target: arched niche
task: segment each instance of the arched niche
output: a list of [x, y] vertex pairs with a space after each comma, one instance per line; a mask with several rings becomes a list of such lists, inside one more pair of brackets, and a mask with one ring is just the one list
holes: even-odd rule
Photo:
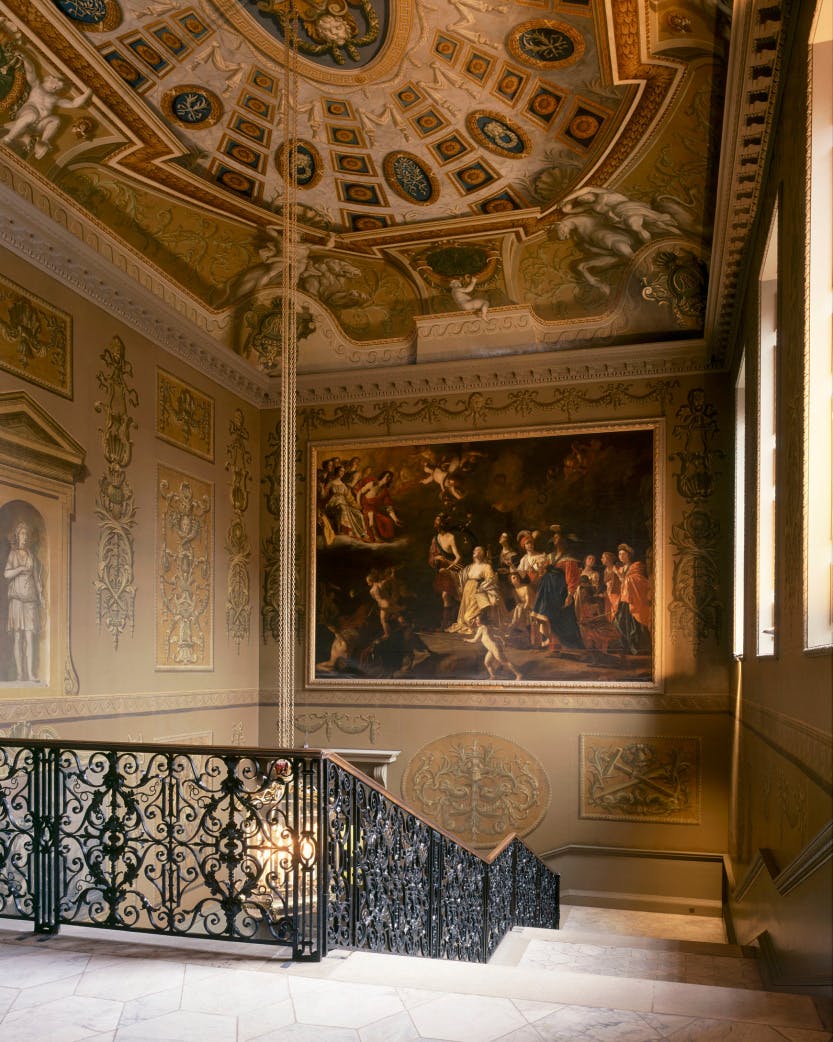
[[84, 449], [26, 392], [0, 393], [0, 622], [0, 696], [75, 694], [80, 688], [72, 660], [70, 637], [70, 529], [76, 483], [83, 471]]

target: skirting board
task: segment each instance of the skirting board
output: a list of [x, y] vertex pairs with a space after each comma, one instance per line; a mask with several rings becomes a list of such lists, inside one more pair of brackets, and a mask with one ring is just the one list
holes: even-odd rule
[[561, 904], [566, 905], [612, 908], [648, 912], [658, 912], [668, 914], [711, 916], [719, 918], [722, 916], [722, 903], [718, 900], [705, 900], [700, 897], [664, 897], [639, 893], [616, 893], [608, 891], [591, 891], [566, 888], [561, 890]]

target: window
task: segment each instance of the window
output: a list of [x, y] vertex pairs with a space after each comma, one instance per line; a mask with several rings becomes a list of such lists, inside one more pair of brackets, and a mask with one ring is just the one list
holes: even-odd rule
[[745, 564], [746, 497], [745, 492], [746, 462], [745, 401], [746, 386], [745, 367], [745, 356], [742, 356], [735, 387], [735, 504], [734, 527], [734, 588], [733, 611], [733, 652], [736, 657], [742, 656], [744, 651]]
[[821, 0], [810, 39], [810, 79], [809, 90], [811, 115], [808, 184], [809, 251], [807, 326], [805, 369], [806, 388], [805, 443], [806, 530], [805, 535], [805, 648], [811, 649], [833, 646], [833, 328], [833, 131], [833, 0]]
[[757, 452], [758, 460], [757, 535], [757, 655], [770, 656], [775, 654], [775, 637], [776, 615], [775, 609], [776, 583], [775, 521], [776, 503], [776, 389], [778, 321], [778, 211], [776, 207], [771, 221], [769, 237], [759, 277], [759, 290], [758, 427]]

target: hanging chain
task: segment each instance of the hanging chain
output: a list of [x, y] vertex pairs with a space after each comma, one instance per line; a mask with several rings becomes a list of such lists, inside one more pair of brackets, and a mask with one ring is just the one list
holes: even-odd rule
[[298, 351], [297, 339], [298, 219], [297, 203], [298, 61], [298, 33], [294, 4], [290, 2], [286, 27], [286, 56], [283, 81], [284, 105], [284, 186], [281, 225], [283, 240], [281, 335], [280, 456], [280, 500], [278, 642], [277, 684], [278, 692], [277, 743], [280, 748], [291, 748], [294, 743], [295, 679], [296, 519], [295, 460], [297, 438], [296, 427], [296, 390]]

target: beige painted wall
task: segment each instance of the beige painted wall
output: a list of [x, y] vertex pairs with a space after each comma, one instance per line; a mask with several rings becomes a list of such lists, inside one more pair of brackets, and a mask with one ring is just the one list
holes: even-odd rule
[[[71, 290], [6, 251], [0, 250], [0, 273], [72, 316], [74, 356], [74, 398], [70, 401], [0, 370], [0, 391], [25, 390], [86, 450], [86, 472], [76, 486], [75, 511], [71, 526], [71, 647], [81, 689], [77, 695], [5, 688], [0, 693], [0, 733], [28, 724], [38, 734], [46, 726], [63, 737], [154, 740], [182, 735], [208, 736], [216, 744], [256, 742], [259, 677], [256, 649], [258, 642], [258, 568], [259, 412], [80, 297]], [[214, 664], [211, 670], [161, 673], [154, 668], [156, 545], [156, 470], [158, 462], [214, 484]], [[99, 529], [95, 513], [98, 482], [106, 467], [98, 431], [103, 419], [93, 406], [104, 397], [95, 376], [104, 367], [100, 357], [116, 335], [121, 338], [135, 373], [129, 381], [138, 393], [133, 459], [126, 473], [135, 490], [137, 510], [135, 532], [135, 633], [124, 632], [115, 651], [111, 637], [97, 626], [94, 581], [97, 570]], [[226, 631], [227, 554], [223, 546], [232, 515], [226, 459], [230, 419], [237, 408], [242, 409], [250, 435], [251, 461], [250, 504], [245, 521], [253, 555], [249, 570], [252, 605], [251, 635], [237, 654]], [[215, 402], [215, 447], [213, 464], [155, 437], [156, 365], [173, 372]]]
[[[830, 823], [833, 776], [831, 769], [831, 731], [833, 727], [833, 661], [830, 652], [804, 652], [804, 534], [801, 520], [805, 439], [815, 435], [805, 430], [805, 312], [808, 305], [805, 287], [807, 50], [814, 3], [797, 6], [798, 15], [779, 122], [773, 132], [774, 151], [750, 265], [737, 340], [738, 349], [746, 345], [747, 484], [744, 655], [734, 679], [737, 702], [734, 765], [737, 797], [732, 807], [732, 855], [737, 883], [742, 888], [761, 848], [771, 852], [778, 871], [803, 858], [809, 843]], [[758, 279], [776, 201], [780, 211], [778, 311], [776, 557], [776, 656], [760, 659], [756, 653], [756, 544], [757, 451], [755, 419], [758, 407]], [[781, 895], [765, 871], [732, 908], [740, 940], [747, 941], [763, 930], [769, 931], [784, 980], [824, 979], [830, 984], [831, 919], [830, 898], [832, 887], [829, 836], [826, 863], [789, 895]]]

